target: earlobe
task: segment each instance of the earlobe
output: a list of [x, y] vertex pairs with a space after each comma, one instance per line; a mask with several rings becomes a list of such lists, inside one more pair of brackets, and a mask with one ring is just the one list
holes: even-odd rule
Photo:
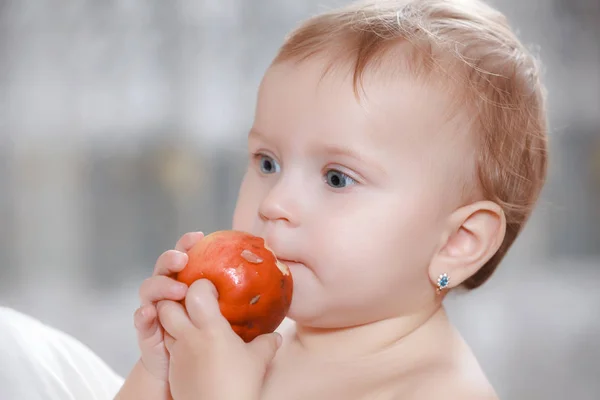
[[429, 270], [429, 277], [434, 286], [438, 287], [438, 278], [444, 274], [448, 276], [448, 284], [445, 288], [450, 288], [458, 286], [464, 281], [477, 272], [498, 250], [504, 238], [506, 222], [504, 213], [501, 207], [495, 203], [488, 201], [479, 201], [463, 207], [455, 211], [449, 219], [448, 228], [442, 244], [432, 260]]

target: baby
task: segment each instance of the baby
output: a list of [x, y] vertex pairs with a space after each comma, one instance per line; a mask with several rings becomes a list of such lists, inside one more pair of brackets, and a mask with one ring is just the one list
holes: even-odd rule
[[498, 398], [475, 358], [447, 316], [441, 303], [450, 289], [476, 289], [490, 278], [528, 219], [545, 180], [547, 165], [545, 95], [535, 60], [513, 34], [502, 14], [478, 0], [398, 0], [360, 2], [311, 18], [289, 35], [261, 82], [254, 122], [248, 136], [249, 162], [233, 217], [233, 228], [264, 237], [279, 258], [289, 265], [295, 283], [288, 328], [246, 344], [237, 337], [219, 311], [216, 291], [211, 283], [202, 279], [188, 288], [171, 278], [186, 265], [186, 251], [202, 238], [202, 233], [189, 233], [157, 260], [154, 276], [143, 282], [140, 292], [142, 306], [134, 315], [142, 356], [128, 377], [117, 398], [242, 400], [249, 399], [494, 399]]

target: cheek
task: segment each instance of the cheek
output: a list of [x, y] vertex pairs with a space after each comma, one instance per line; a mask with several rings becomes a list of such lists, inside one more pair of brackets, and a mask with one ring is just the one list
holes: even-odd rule
[[[426, 267], [431, 258], [434, 241], [431, 217], [419, 208], [419, 204], [400, 203], [397, 195], [384, 198], [363, 200], [358, 204], [347, 208], [346, 212], [332, 214], [327, 219], [327, 224], [320, 224], [318, 229], [314, 234], [318, 239], [315, 259], [319, 261], [315, 272], [324, 284], [341, 294], [349, 291], [358, 292], [374, 297], [392, 292], [404, 291], [427, 278]], [[379, 206], [366, 208], [363, 204], [376, 204]]]

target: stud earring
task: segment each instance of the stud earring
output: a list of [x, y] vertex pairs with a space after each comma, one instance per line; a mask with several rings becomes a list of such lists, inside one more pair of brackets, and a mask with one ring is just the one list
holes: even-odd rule
[[441, 291], [447, 288], [449, 283], [449, 278], [447, 274], [445, 272], [438, 277], [437, 284], [437, 290], [438, 294], [442, 292]]

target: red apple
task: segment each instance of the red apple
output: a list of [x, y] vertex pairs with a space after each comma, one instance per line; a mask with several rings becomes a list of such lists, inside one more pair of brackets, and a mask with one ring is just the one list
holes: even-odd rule
[[292, 276], [288, 267], [277, 259], [275, 255], [266, 245], [264, 239], [241, 231], [225, 230], [207, 235], [188, 251], [189, 260], [185, 268], [177, 274], [176, 279], [190, 286], [194, 281], [204, 278], [210, 280], [215, 286], [219, 294], [218, 300], [221, 312], [231, 325], [233, 330], [247, 343], [262, 334], [273, 332], [280, 324], [287, 314], [291, 303], [293, 288]]

